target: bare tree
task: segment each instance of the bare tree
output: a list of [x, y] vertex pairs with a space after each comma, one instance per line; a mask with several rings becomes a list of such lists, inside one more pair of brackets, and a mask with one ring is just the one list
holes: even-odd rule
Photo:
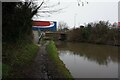
[[65, 33], [68, 29], [69, 31], [67, 23], [63, 21], [60, 21], [58, 25], [58, 30], [60, 31], [64, 31]]
[[51, 4], [49, 0], [25, 0], [25, 2], [30, 3], [29, 7], [32, 7], [33, 11], [32, 9], [34, 17], [47, 17], [45, 16], [50, 17], [51, 15], [52, 14], [58, 12], [59, 12], [64, 8], [56, 8], [58, 9], [54, 8], [60, 5], [60, 2], [56, 2], [55, 4]]

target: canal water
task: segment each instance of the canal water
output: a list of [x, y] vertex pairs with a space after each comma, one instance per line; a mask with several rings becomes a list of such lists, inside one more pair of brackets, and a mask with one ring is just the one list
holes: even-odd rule
[[66, 42], [68, 43], [64, 42], [57, 42], [57, 46], [59, 54], [60, 59], [61, 59], [69, 70], [71, 74], [74, 78], [118, 78], [118, 47], [106, 45], [100, 45], [84, 43], [74, 43]]

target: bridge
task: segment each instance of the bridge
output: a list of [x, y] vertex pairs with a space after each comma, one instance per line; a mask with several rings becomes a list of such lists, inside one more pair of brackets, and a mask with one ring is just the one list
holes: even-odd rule
[[39, 44], [40, 40], [43, 38], [45, 40], [57, 40], [55, 41], [59, 40], [64, 41], [67, 39], [67, 34], [64, 32], [46, 32], [34, 31], [33, 29], [34, 38], [35, 42]]
[[63, 41], [67, 39], [67, 34], [64, 32], [45, 32], [45, 36], [44, 39], [49, 39], [58, 40], [62, 40]]
[[[33, 21], [33, 27], [32, 28], [33, 31], [37, 31], [38, 37], [35, 38], [35, 40], [38, 40], [38, 44], [40, 42], [41, 38], [44, 38], [45, 40], [52, 39], [52, 40], [66, 40], [67, 37], [65, 32], [57, 32], [57, 22], [56, 21]], [[37, 38], [38, 38], [38, 39]]]

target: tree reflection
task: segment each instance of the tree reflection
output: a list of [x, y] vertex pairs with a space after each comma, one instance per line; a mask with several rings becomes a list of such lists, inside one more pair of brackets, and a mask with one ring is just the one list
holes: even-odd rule
[[108, 65], [108, 63], [112, 61], [113, 62], [118, 62], [118, 48], [114, 46], [104, 45], [97, 45], [85, 43], [68, 43], [64, 44], [64, 42], [62, 45], [62, 43], [58, 45], [58, 50], [60, 51], [64, 51], [64, 53], [66, 53], [65, 51], [67, 51], [68, 54], [69, 51], [70, 55], [78, 55], [78, 56], [87, 58], [89, 61], [95, 61], [97, 64], [102, 65]]

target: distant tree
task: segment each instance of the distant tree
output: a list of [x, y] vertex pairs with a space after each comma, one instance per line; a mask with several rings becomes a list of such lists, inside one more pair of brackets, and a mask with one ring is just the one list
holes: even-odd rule
[[83, 28], [79, 28], [71, 30], [68, 32], [68, 39], [69, 41], [73, 41], [88, 42], [94, 43], [105, 44], [109, 44], [116, 45], [120, 44], [119, 37], [120, 39], [119, 35], [120, 35], [118, 31], [118, 28], [111, 28], [110, 29], [111, 25], [108, 21], [101, 21], [93, 23], [89, 23]]
[[58, 26], [58, 30], [61, 31], [62, 31], [66, 32], [68, 29], [69, 31], [67, 23], [63, 21], [62, 21], [60, 22], [59, 22]]

